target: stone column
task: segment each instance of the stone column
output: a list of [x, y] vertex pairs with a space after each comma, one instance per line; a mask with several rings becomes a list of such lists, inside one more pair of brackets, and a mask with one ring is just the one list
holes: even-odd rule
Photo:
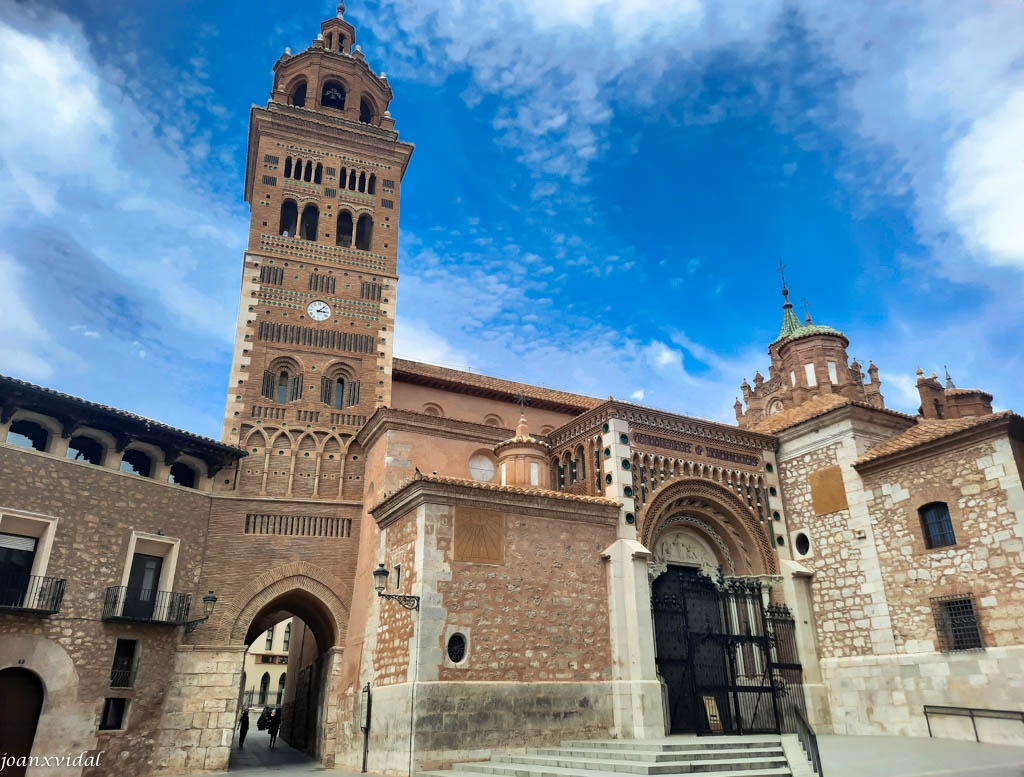
[[827, 688], [823, 683], [816, 642], [810, 589], [814, 573], [796, 561], [781, 559], [782, 585], [786, 603], [795, 619], [794, 635], [803, 675], [803, 688], [808, 720], [818, 734], [832, 733], [833, 729]]
[[616, 736], [623, 738], [658, 738], [666, 734], [661, 684], [657, 676], [654, 636], [647, 565], [652, 553], [634, 539], [619, 539], [601, 555], [606, 560], [609, 579], [609, 616], [611, 631], [613, 669], [613, 705]]

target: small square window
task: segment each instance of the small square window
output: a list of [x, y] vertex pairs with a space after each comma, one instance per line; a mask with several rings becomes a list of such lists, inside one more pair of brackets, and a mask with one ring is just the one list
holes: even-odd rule
[[979, 649], [984, 647], [982, 637], [972, 594], [932, 598], [930, 601], [935, 621], [939, 650], [945, 652]]
[[104, 703], [103, 711], [100, 722], [99, 730], [118, 730], [123, 729], [126, 719], [126, 714], [129, 700], [124, 698], [105, 698]]

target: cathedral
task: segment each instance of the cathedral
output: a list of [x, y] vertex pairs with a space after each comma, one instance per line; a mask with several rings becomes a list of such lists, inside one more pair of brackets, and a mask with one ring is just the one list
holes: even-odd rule
[[177, 775], [224, 770], [247, 689], [245, 651], [291, 617], [281, 684], [282, 738], [328, 767], [400, 775], [486, 758], [491, 752], [589, 739], [657, 739], [672, 733], [754, 735], [798, 732], [963, 737], [1024, 744], [1019, 718], [943, 716], [934, 709], [1024, 710], [1024, 418], [993, 410], [991, 395], [918, 370], [919, 413], [886, 409], [878, 367], [851, 361], [843, 332], [795, 315], [784, 287], [780, 331], [767, 348], [766, 372], [741, 383], [734, 424], [709, 422], [627, 402], [528, 385], [393, 357], [401, 188], [413, 154], [389, 111], [392, 86], [366, 62], [342, 3], [306, 50], [278, 59], [268, 103], [251, 111], [244, 193], [252, 213], [220, 441], [0, 375], [0, 752], [27, 756], [68, 752], [106, 759], [55, 769], [56, 775]]

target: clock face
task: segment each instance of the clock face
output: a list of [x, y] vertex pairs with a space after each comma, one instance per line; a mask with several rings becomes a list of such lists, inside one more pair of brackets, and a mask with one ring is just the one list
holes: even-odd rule
[[328, 304], [322, 301], [314, 301], [309, 304], [307, 308], [307, 312], [310, 318], [316, 321], [323, 321], [327, 319], [331, 316], [331, 309]]

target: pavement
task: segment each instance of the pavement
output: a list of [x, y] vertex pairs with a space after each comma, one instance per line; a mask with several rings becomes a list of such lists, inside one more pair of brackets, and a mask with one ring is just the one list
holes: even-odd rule
[[[830, 777], [1024, 777], [1024, 747], [984, 744], [954, 740], [904, 737], [866, 736], [835, 736], [823, 735], [818, 737], [824, 775]], [[260, 777], [271, 774], [277, 777], [296, 777], [315, 774], [336, 777], [362, 777], [355, 773], [325, 768], [316, 761], [288, 746], [279, 739], [275, 750], [268, 749], [269, 735], [253, 726], [248, 734], [244, 749], [239, 749], [235, 739], [228, 773], [220, 773], [228, 777]]]

